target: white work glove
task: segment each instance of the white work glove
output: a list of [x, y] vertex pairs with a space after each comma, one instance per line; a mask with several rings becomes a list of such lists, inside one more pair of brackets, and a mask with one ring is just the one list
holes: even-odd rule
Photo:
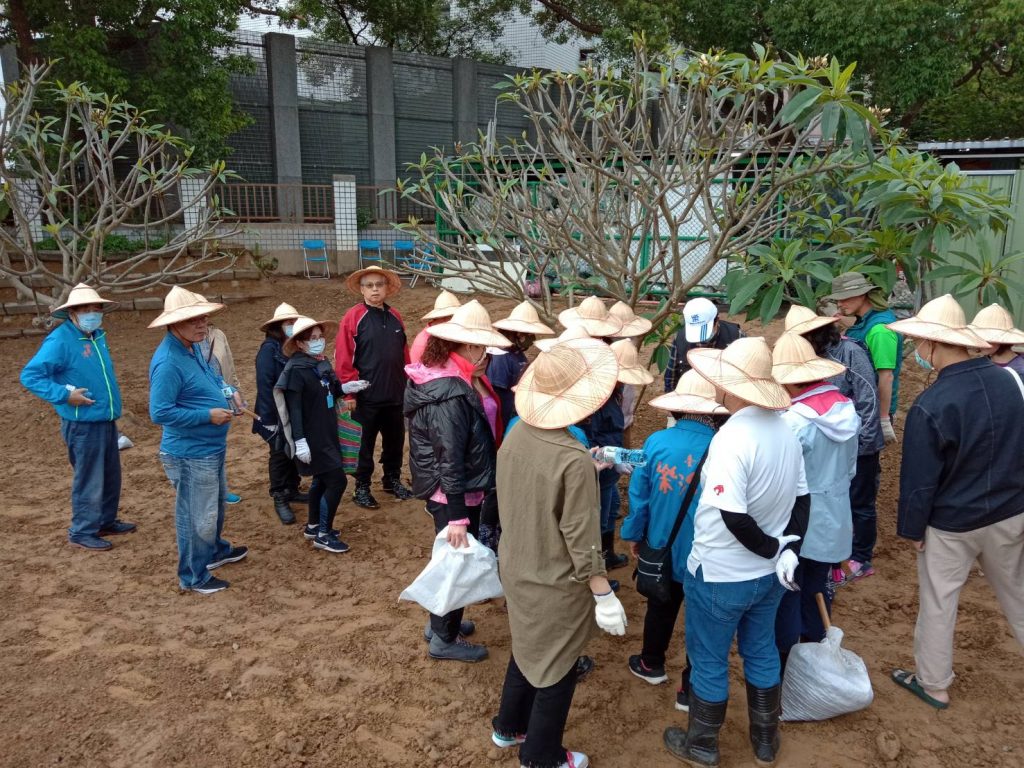
[[616, 464], [615, 469], [619, 475], [631, 475], [633, 471], [633, 466], [629, 464]]
[[881, 427], [884, 438], [884, 441], [886, 445], [890, 444], [896, 441], [897, 437], [890, 418], [886, 417], [886, 418], [881, 419]]
[[792, 535], [785, 535], [780, 537], [776, 537], [776, 541], [778, 542], [778, 548], [776, 554], [777, 558], [789, 544], [800, 540], [802, 536], [790, 534]]
[[311, 453], [306, 439], [302, 438], [295, 442], [295, 458], [304, 463], [308, 464], [311, 460]]
[[364, 390], [370, 386], [370, 382], [365, 380], [357, 380], [342, 384], [342, 392], [345, 394], [355, 394]]
[[594, 595], [595, 603], [595, 618], [599, 627], [610, 634], [619, 636], [624, 635], [627, 624], [626, 614], [622, 605], [615, 594], [611, 591], [604, 595]]
[[783, 587], [790, 591], [794, 591], [798, 590], [798, 586], [795, 581], [795, 571], [798, 565], [798, 556], [791, 550], [785, 550], [779, 557], [775, 567], [776, 575]]

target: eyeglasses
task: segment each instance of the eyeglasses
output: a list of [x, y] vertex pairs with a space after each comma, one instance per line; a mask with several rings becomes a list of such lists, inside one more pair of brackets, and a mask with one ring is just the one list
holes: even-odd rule
[[383, 288], [388, 284], [385, 282], [364, 282], [359, 284], [361, 288], [370, 289]]

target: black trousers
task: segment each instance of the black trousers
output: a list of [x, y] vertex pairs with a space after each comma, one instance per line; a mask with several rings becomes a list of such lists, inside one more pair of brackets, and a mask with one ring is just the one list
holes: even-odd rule
[[[445, 642], [453, 642], [458, 635], [465, 609], [460, 608], [441, 616], [430, 614], [430, 622], [432, 633]], [[432, 501], [427, 501], [427, 507], [434, 519], [435, 535], [448, 525], [448, 516], [447, 505]], [[480, 506], [466, 507], [467, 516], [471, 522], [467, 531], [475, 537], [479, 537]]]
[[299, 473], [294, 460], [290, 458], [282, 451], [276, 451], [271, 447], [268, 462], [270, 486], [269, 490], [272, 497], [279, 495], [290, 495], [298, 489], [300, 478]]
[[357, 400], [357, 404], [352, 416], [361, 426], [362, 432], [356, 472], [354, 473], [357, 483], [368, 484], [375, 468], [374, 456], [378, 434], [380, 437], [382, 446], [380, 463], [386, 476], [399, 474], [402, 468], [405, 434], [405, 422], [401, 404], [365, 404]]
[[510, 658], [504, 682], [498, 715], [492, 721], [493, 728], [500, 735], [508, 737], [525, 734], [526, 739], [520, 747], [519, 762], [528, 768], [555, 768], [566, 762], [566, 750], [562, 745], [562, 739], [577, 681], [576, 664], [572, 664], [567, 673], [555, 684], [542, 688], [533, 687], [520, 670], [514, 657]]
[[[643, 631], [643, 642], [641, 657], [643, 663], [649, 667], [664, 667], [667, 651], [684, 598], [683, 585], [673, 580], [671, 584], [671, 596], [669, 602], [659, 603], [648, 599]], [[686, 667], [690, 666], [687, 656]]]
[[314, 475], [309, 492], [307, 525], [318, 525], [318, 532], [322, 535], [327, 535], [333, 527], [336, 514], [344, 491], [347, 485], [347, 477], [342, 468], [338, 468]]
[[863, 563], [871, 561], [877, 538], [877, 520], [876, 501], [880, 485], [881, 470], [879, 453], [857, 456], [856, 473], [850, 484], [849, 492], [853, 525], [853, 545], [850, 559]]

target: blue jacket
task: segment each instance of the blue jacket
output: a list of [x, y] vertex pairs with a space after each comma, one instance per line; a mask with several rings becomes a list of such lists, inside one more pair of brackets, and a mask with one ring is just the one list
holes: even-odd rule
[[[629, 491], [630, 512], [621, 525], [620, 538], [627, 541], [641, 541], [646, 536], [651, 547], [661, 547], [666, 545], [690, 482], [701, 482], [693, 474], [701, 458], [706, 452], [715, 433], [711, 427], [692, 419], [682, 418], [673, 427], [653, 433], [644, 443], [643, 449], [647, 457], [647, 465], [635, 468], [631, 476]], [[694, 536], [694, 516], [701, 494], [699, 485], [672, 548], [673, 579], [682, 584]]]
[[212, 456], [226, 450], [226, 441], [229, 425], [215, 425], [211, 423], [209, 412], [211, 408], [227, 408], [227, 403], [223, 390], [224, 384], [205, 361], [194, 344], [189, 351], [169, 331], [154, 353], [149, 369], [150, 389], [150, 415], [153, 422], [164, 427], [159, 451], [178, 457], [197, 458]]
[[986, 358], [975, 358], [942, 368], [935, 382], [920, 394], [908, 412], [904, 430], [897, 529], [899, 536], [919, 542], [928, 526], [948, 532], [969, 532], [1024, 513], [1024, 399], [1013, 376]]
[[[20, 382], [32, 393], [53, 405], [61, 418], [74, 421], [95, 422], [114, 421], [122, 415], [122, 401], [107, 343], [107, 332], [101, 329], [91, 334], [84, 333], [69, 319], [53, 330], [45, 339], [37, 352], [20, 373]], [[95, 403], [87, 406], [70, 406], [67, 402], [70, 393], [65, 384], [86, 389]]]
[[268, 334], [260, 346], [255, 362], [256, 374], [256, 395], [254, 411], [261, 417], [260, 421], [253, 420], [252, 432], [268, 438], [262, 427], [276, 425], [280, 422], [274, 396], [274, 388], [289, 359], [283, 355], [281, 342]]
[[588, 439], [590, 446], [599, 446], [603, 447], [614, 446], [621, 447], [624, 437], [625, 421], [622, 406], [622, 385], [616, 385], [615, 390], [605, 403], [582, 425]]

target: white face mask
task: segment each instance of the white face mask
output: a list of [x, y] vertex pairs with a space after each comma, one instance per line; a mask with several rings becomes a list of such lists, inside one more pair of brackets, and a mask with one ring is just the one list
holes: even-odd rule
[[306, 348], [308, 353], [313, 356], [318, 356], [324, 352], [326, 344], [326, 340], [322, 338], [318, 339], [306, 341]]
[[293, 334], [294, 330], [294, 323], [289, 323], [282, 326], [284, 334], [285, 334], [286, 338], [290, 338]]
[[76, 313], [76, 322], [80, 329], [87, 333], [91, 333], [97, 330], [101, 327], [103, 319], [103, 312], [83, 312], [81, 313]]

